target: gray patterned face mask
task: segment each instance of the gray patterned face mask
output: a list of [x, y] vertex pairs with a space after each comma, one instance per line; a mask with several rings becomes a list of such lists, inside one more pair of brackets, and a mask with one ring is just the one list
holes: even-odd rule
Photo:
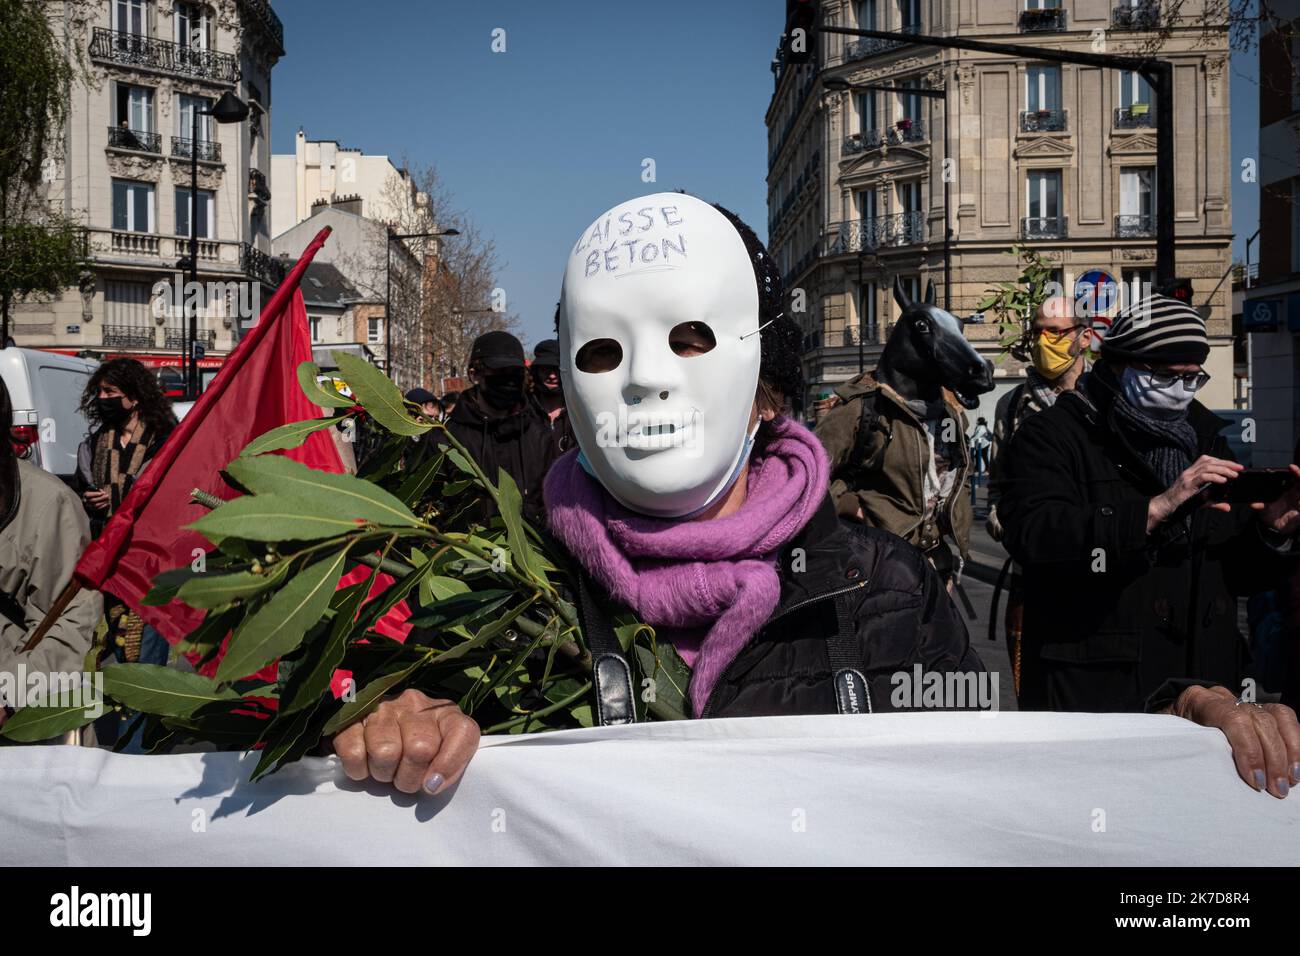
[[1156, 417], [1169, 418], [1180, 417], [1185, 413], [1195, 395], [1195, 391], [1188, 388], [1182, 379], [1177, 379], [1169, 386], [1159, 387], [1152, 381], [1154, 372], [1127, 367], [1121, 375], [1121, 390], [1124, 400], [1134, 408]]

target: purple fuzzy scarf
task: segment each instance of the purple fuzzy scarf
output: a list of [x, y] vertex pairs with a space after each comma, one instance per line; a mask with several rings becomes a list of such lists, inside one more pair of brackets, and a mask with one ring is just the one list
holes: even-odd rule
[[[762, 453], [751, 456], [745, 502], [735, 514], [711, 520], [660, 519], [641, 515], [620, 505], [577, 463], [575, 450], [556, 460], [545, 481], [544, 494], [551, 530], [595, 581], [647, 623], [662, 629], [694, 669], [690, 692], [693, 713], [700, 715], [718, 678], [776, 608], [780, 590], [775, 554], [808, 523], [826, 495], [830, 462], [820, 442], [809, 430], [780, 416], [768, 425], [770, 438]], [[696, 650], [688, 632], [708, 628]]]

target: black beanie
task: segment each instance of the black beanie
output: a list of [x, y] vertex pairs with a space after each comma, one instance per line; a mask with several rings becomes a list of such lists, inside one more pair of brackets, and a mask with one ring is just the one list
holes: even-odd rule
[[1101, 357], [1122, 362], [1140, 362], [1153, 365], [1203, 364], [1208, 356], [1210, 348], [1204, 320], [1196, 310], [1181, 301], [1163, 295], [1150, 295], [1119, 313], [1101, 344]]

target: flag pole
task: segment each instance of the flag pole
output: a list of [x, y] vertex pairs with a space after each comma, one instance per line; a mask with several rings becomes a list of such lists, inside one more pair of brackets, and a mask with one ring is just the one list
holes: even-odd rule
[[63, 590], [47, 612], [37, 628], [28, 639], [19, 653], [28, 653], [37, 646], [81, 589], [81, 583], [74, 577]]

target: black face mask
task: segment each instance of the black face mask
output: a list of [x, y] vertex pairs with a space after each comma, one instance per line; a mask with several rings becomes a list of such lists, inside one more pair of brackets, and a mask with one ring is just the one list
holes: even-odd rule
[[[563, 387], [558, 379], [558, 371], [549, 366], [538, 366], [534, 365], [531, 369], [535, 385], [539, 391], [551, 396], [561, 396]], [[553, 386], [549, 386], [545, 380], [553, 371], [557, 373], [557, 383]]]
[[520, 404], [523, 399], [523, 374], [498, 374], [484, 377], [482, 388], [485, 401], [494, 408], [498, 410], [508, 410]]
[[124, 407], [122, 397], [98, 398], [94, 402], [97, 416], [100, 421], [110, 426], [115, 426], [123, 422], [129, 417], [130, 411]]

